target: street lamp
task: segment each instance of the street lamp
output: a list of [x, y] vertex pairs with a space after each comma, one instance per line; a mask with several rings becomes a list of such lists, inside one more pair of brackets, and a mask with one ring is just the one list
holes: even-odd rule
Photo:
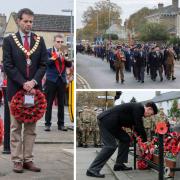
[[71, 14], [70, 28], [70, 36], [71, 50], [71, 56], [70, 56], [72, 60], [73, 56], [73, 51], [72, 53], [73, 47], [73, 37], [72, 33], [73, 29], [71, 28], [73, 28], [72, 21], [73, 23], [72, 16], [72, 9], [62, 9], [62, 12], [70, 12]]

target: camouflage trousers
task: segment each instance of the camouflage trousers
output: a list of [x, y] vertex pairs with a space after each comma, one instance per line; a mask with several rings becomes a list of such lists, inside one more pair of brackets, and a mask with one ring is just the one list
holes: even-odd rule
[[101, 140], [100, 133], [99, 129], [96, 129], [92, 131], [93, 142], [94, 146], [98, 146], [101, 145]]
[[78, 146], [78, 147], [82, 146], [83, 142], [82, 144], [82, 128], [78, 127], [77, 128], [76, 133], [77, 131], [76, 136], [76, 138]]
[[89, 123], [85, 124], [83, 124], [82, 133], [82, 144], [84, 145], [88, 145], [89, 137], [90, 139], [91, 130], [89, 126]]

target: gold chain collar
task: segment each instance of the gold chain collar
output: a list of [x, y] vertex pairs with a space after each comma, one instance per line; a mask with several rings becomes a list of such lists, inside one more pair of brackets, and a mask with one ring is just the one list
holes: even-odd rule
[[27, 51], [20, 42], [15, 34], [13, 32], [12, 36], [16, 44], [28, 57], [34, 53], [39, 45], [40, 41], [40, 36], [37, 35], [34, 46], [32, 48], [30, 51]]

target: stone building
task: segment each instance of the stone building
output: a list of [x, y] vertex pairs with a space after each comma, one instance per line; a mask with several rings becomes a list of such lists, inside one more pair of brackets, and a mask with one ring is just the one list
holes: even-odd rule
[[126, 32], [126, 28], [127, 27], [116, 24], [111, 25], [106, 31], [106, 34], [116, 34], [120, 40], [126, 40], [128, 37], [127, 30]]
[[4, 14], [0, 14], [0, 60], [1, 58], [2, 50], [1, 45], [2, 47], [4, 33], [6, 25], [6, 16]]
[[[70, 44], [70, 28], [71, 16], [57, 15], [39, 14], [35, 14], [34, 18], [33, 27], [33, 31], [44, 38], [46, 45], [47, 48], [52, 47], [53, 43], [53, 39], [54, 35], [59, 34], [61, 34], [64, 38], [64, 44], [65, 46], [69, 44]], [[14, 13], [11, 13], [5, 29], [4, 36], [4, 37], [10, 35], [8, 34], [14, 33], [18, 31], [18, 26], [16, 22], [16, 19], [17, 13], [12, 12]], [[0, 61], [2, 61], [2, 51], [0, 48]], [[74, 17], [72, 17], [73, 23], [74, 25]], [[75, 28], [73, 27], [72, 27], [73, 29]]]
[[158, 9], [155, 13], [148, 16], [146, 16], [146, 18], [148, 21], [149, 22], [155, 23], [159, 23], [166, 26], [168, 31], [171, 35], [179, 36], [180, 38], [180, 16], [179, 18], [180, 11], [179, 4], [179, 0], [172, 0], [172, 5], [167, 6], [163, 6], [165, 5], [161, 3], [158, 4]]
[[178, 103], [178, 109], [180, 109], [180, 92], [178, 91], [172, 91], [164, 93], [159, 92], [161, 91], [156, 91], [156, 96], [153, 98], [146, 101], [141, 102], [144, 104], [145, 104], [149, 101], [151, 101], [155, 102], [158, 107], [159, 108], [163, 108], [165, 114], [168, 115], [169, 112], [172, 106], [174, 100], [176, 99]]

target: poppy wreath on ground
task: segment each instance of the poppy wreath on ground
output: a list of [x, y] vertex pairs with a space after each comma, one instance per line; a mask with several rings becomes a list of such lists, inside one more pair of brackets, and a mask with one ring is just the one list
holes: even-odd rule
[[21, 90], [14, 95], [11, 101], [10, 106], [11, 113], [15, 118], [17, 120], [24, 123], [29, 123], [36, 122], [42, 118], [46, 110], [47, 105], [45, 95], [39, 90], [35, 90], [34, 99], [34, 106], [30, 107], [28, 107], [24, 106], [24, 97], [27, 91]]
[[0, 146], [2, 143], [4, 134], [3, 121], [0, 116]]

